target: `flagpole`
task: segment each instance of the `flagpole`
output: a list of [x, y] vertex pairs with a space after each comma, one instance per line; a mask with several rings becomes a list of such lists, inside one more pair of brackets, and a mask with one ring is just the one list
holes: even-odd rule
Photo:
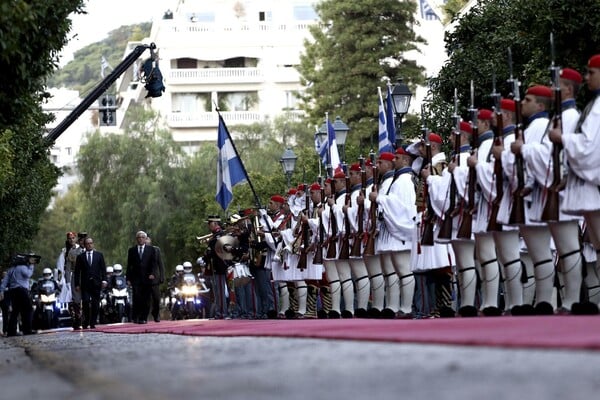
[[329, 123], [328, 112], [326, 112], [325, 115], [326, 116], [325, 120], [325, 124], [327, 132], [327, 145], [328, 159], [328, 163], [326, 167], [327, 171], [326, 170], [328, 177], [332, 178], [333, 174], [332, 169], [333, 169], [331, 157], [331, 144], [329, 141]]
[[[237, 157], [242, 160], [239, 154], [232, 138], [223, 118], [219, 111], [219, 109], [215, 107], [215, 109], [218, 114], [219, 119], [225, 131], [233, 149]], [[243, 170], [244, 174], [253, 194], [257, 208], [261, 208], [260, 200], [256, 193], [243, 162], [239, 162]]]

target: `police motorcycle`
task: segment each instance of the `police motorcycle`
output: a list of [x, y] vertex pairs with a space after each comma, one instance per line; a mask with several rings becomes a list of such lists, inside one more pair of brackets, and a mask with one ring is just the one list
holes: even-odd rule
[[191, 262], [187, 261], [180, 267], [179, 264], [176, 268], [176, 273], [179, 272], [175, 284], [172, 288], [172, 297], [171, 301], [172, 305], [171, 311], [172, 319], [186, 319], [199, 318], [201, 314], [202, 299], [201, 296], [209, 290], [203, 282], [199, 282], [196, 276], [192, 271], [192, 266]]
[[60, 312], [57, 301], [57, 297], [61, 289], [60, 285], [53, 279], [53, 275], [50, 268], [43, 268], [42, 277], [34, 284], [32, 288], [34, 311], [34, 316], [33, 321], [34, 329], [52, 329], [58, 327], [58, 319]]
[[110, 299], [114, 312], [116, 322], [127, 322], [129, 319], [129, 311], [130, 307], [129, 296], [129, 287], [127, 284], [126, 277], [122, 275], [123, 269], [122, 264], [115, 264], [113, 268], [114, 270], [114, 274], [111, 280], [110, 287], [111, 287], [110, 294]]
[[101, 323], [120, 323], [128, 320], [129, 300], [128, 286], [125, 278], [122, 274], [122, 267], [119, 263], [112, 266], [108, 266], [106, 270], [107, 274], [107, 286], [101, 292], [101, 308], [100, 317]]

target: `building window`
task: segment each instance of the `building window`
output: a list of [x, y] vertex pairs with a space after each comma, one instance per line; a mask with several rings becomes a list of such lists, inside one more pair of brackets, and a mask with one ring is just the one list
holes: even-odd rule
[[188, 58], [181, 58], [176, 60], [176, 68], [179, 69], [196, 69], [198, 64], [198, 63], [196, 59]]
[[296, 92], [294, 91], [286, 91], [285, 94], [285, 104], [286, 110], [294, 110], [298, 109], [297, 104], [298, 106], [298, 100], [296, 96]]
[[52, 163], [57, 164], [59, 159], [58, 155], [51, 155], [51, 157]]
[[188, 20], [195, 23], [200, 22], [200, 23], [215, 22], [215, 13], [211, 11], [207, 11], [205, 12], [198, 12], [188, 13], [187, 16]]
[[311, 21], [318, 20], [318, 16], [314, 8], [310, 5], [298, 5], [293, 7], [293, 15], [295, 20], [300, 21]]
[[222, 92], [218, 94], [218, 104], [219, 108], [223, 111], [256, 111], [256, 107], [258, 104], [258, 92]]
[[172, 112], [188, 113], [205, 112], [210, 111], [210, 100], [211, 96], [210, 93], [172, 93]]
[[245, 58], [243, 57], [236, 57], [234, 58], [226, 59], [224, 62], [224, 67], [227, 68], [244, 68], [245, 66]]
[[70, 147], [66, 147], [65, 150], [68, 156], [71, 156], [72, 154], [72, 148]]
[[268, 22], [272, 21], [272, 12], [270, 11], [259, 11], [259, 21], [262, 22]]

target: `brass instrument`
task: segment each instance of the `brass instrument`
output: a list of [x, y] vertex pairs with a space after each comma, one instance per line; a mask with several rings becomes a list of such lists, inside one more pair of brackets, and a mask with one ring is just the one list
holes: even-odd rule
[[201, 243], [207, 242], [208, 241], [213, 237], [213, 233], [211, 233], [201, 236], [197, 236], [196, 239]]

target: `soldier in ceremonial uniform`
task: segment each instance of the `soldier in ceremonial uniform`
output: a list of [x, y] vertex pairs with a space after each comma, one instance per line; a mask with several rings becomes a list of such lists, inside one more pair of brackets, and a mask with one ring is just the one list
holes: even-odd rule
[[[475, 301], [477, 285], [477, 279], [475, 255], [475, 242], [472, 236], [468, 238], [457, 239], [457, 232], [460, 224], [462, 222], [460, 218], [454, 218], [452, 238], [450, 242], [455, 256], [458, 280], [460, 291], [460, 303], [459, 314], [463, 316], [473, 316], [477, 314], [475, 307]], [[467, 164], [467, 160], [471, 154], [471, 145], [470, 145], [473, 128], [469, 122], [463, 121], [459, 122], [460, 142], [459, 153], [455, 158], [448, 166], [448, 172], [451, 174], [456, 186], [460, 202], [466, 207], [468, 199], [467, 191], [469, 168]], [[450, 203], [449, 199], [444, 198], [444, 204]], [[442, 215], [446, 214], [448, 210], [441, 210]]]
[[[553, 95], [551, 88], [540, 85], [529, 87], [522, 102], [522, 116], [527, 119], [528, 125], [524, 132], [524, 139], [519, 138], [511, 144], [511, 151], [515, 154], [521, 154], [525, 162], [527, 177], [525, 184], [525, 224], [519, 225], [519, 231], [526, 244], [528, 253], [533, 263], [533, 273], [535, 280], [535, 299], [538, 313], [553, 313], [552, 309], [548, 309], [547, 304], [551, 304], [554, 281], [554, 262], [551, 247], [551, 237], [548, 225], [541, 222], [543, 207], [543, 196], [546, 185], [552, 183], [547, 179], [548, 167], [551, 151], [551, 144], [546, 133], [549, 124], [548, 111], [550, 109]], [[521, 304], [529, 306], [532, 299], [530, 296], [523, 296]], [[518, 308], [512, 310], [513, 314], [521, 314], [529, 308], [522, 309]], [[530, 271], [526, 270], [527, 279], [532, 275]], [[524, 267], [529, 267], [526, 261]]]
[[[433, 218], [434, 228], [433, 238], [437, 237], [439, 228], [436, 215], [428, 215], [429, 210], [425, 209], [422, 216], [417, 216], [417, 221], [422, 220], [417, 226], [416, 238], [412, 241], [411, 264], [413, 272], [424, 272], [424, 280], [419, 285], [419, 281], [423, 276], [415, 275], [417, 282], [417, 292], [421, 292], [422, 299], [426, 299], [430, 306], [430, 316], [436, 317], [445, 316], [453, 316], [454, 312], [452, 308], [452, 262], [447, 244], [436, 242], [431, 245], [422, 243], [422, 234], [427, 218]], [[441, 151], [442, 137], [434, 133], [429, 133], [428, 137], [430, 144], [432, 157], [429, 161], [430, 167], [426, 165], [421, 172], [421, 179], [428, 184], [433, 175], [441, 175], [447, 165], [445, 154]], [[420, 147], [422, 156], [425, 157], [425, 145], [423, 142]], [[428, 197], [422, 208], [428, 208], [431, 204]], [[420, 314], [426, 314], [426, 310], [421, 310]], [[419, 210], [419, 203], [417, 199], [417, 207]]]
[[413, 234], [417, 212], [416, 207], [415, 177], [412, 170], [412, 157], [404, 148], [400, 147], [396, 150], [393, 162], [394, 176], [387, 191], [382, 185], [381, 191], [377, 192], [376, 200], [381, 217], [379, 235], [376, 243], [378, 251], [382, 254], [382, 261], [387, 272], [387, 265], [390, 261], [396, 274], [393, 278], [397, 279], [398, 287], [388, 284], [389, 291], [386, 295], [387, 306], [382, 313], [384, 317], [413, 318], [413, 309], [415, 281], [410, 264]]
[[[380, 316], [384, 307], [385, 293], [385, 282], [379, 254], [365, 254], [363, 248], [363, 257], [367, 271], [369, 276], [371, 292], [371, 300], [370, 307], [367, 311], [368, 316], [376, 318]], [[374, 171], [376, 167], [373, 163], [371, 159], [367, 159], [365, 165], [367, 176], [367, 186], [365, 192], [365, 208], [369, 215], [368, 222], [369, 240], [376, 240], [370, 235], [377, 235], [377, 227], [378, 219], [377, 204], [370, 201], [370, 193], [379, 185], [379, 173], [377, 178], [377, 182], [374, 181]]]
[[[552, 143], [561, 144], [569, 167], [562, 206], [562, 210], [565, 214], [576, 215], [583, 215], [590, 241], [596, 250], [600, 249], [600, 189], [600, 175], [597, 167], [600, 163], [600, 156], [597, 150], [600, 146], [600, 102], [597, 97], [600, 92], [600, 53], [591, 57], [588, 61], [588, 70], [585, 76], [588, 89], [592, 92], [593, 97], [586, 106], [574, 128], [563, 127], [557, 126], [551, 129], [549, 135]], [[597, 307], [573, 307], [572, 312], [577, 313], [598, 313]], [[598, 276], [597, 268], [593, 275]]]

